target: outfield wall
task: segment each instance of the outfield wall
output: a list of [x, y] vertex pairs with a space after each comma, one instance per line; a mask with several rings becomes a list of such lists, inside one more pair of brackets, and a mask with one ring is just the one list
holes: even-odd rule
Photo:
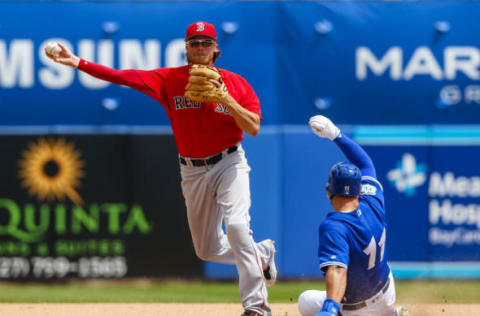
[[[400, 278], [480, 278], [479, 224], [480, 212], [479, 198], [480, 194], [479, 169], [474, 167], [480, 154], [480, 126], [461, 127], [393, 126], [374, 127], [368, 126], [343, 126], [344, 130], [362, 145], [374, 161], [378, 178], [384, 189], [388, 223], [387, 254], [395, 275]], [[272, 236], [277, 239], [279, 248], [279, 267], [283, 277], [291, 278], [304, 277], [308, 278], [320, 276], [316, 254], [318, 246], [318, 226], [327, 213], [332, 210], [323, 190], [331, 164], [346, 159], [331, 141], [318, 139], [307, 126], [285, 126], [281, 128], [264, 128], [277, 134], [275, 143], [271, 141], [272, 135], [247, 140], [246, 145], [253, 168], [252, 177], [252, 214], [254, 231], [258, 240]], [[234, 275], [234, 270], [221, 265], [207, 264], [207, 275], [214, 277], [226, 277]], [[279, 205], [281, 217], [272, 211], [271, 205]], [[274, 170], [279, 170], [276, 178], [268, 178]], [[271, 195], [272, 187], [277, 187], [276, 194]], [[275, 159], [271, 153], [282, 152]], [[279, 173], [281, 186], [275, 182]], [[268, 138], [270, 144], [265, 144], [264, 138]]]
[[[172, 135], [166, 130], [155, 135], [137, 135], [121, 134], [99, 135], [84, 134], [4, 135], [1, 139], [0, 226], [0, 277], [7, 279], [35, 278], [94, 277], [105, 278], [159, 276], [206, 276], [210, 278], [235, 278], [235, 268], [211, 263], [202, 264], [195, 256], [187, 227], [185, 209], [180, 189], [177, 159]], [[479, 222], [479, 177], [474, 167], [480, 148], [480, 127], [468, 126], [468, 137], [461, 133], [464, 128], [391, 127], [341, 126], [345, 131], [364, 146], [375, 162], [378, 177], [385, 190], [388, 224], [387, 253], [397, 277], [470, 278], [479, 276], [478, 228]], [[247, 137], [244, 143], [251, 168], [252, 203], [251, 214], [255, 240], [273, 238], [278, 244], [277, 264], [284, 278], [320, 277], [316, 256], [319, 224], [331, 208], [323, 190], [329, 168], [334, 163], [345, 158], [332, 142], [318, 138], [305, 126], [264, 126], [260, 135], [255, 138]]]
[[[362, 144], [375, 160], [379, 178], [385, 187], [389, 225], [388, 254], [397, 277], [480, 277], [480, 220], [479, 185], [480, 170], [476, 165], [480, 144], [480, 43], [476, 35], [479, 1], [369, 2], [328, 1], [150, 2], [4, 2], [0, 3], [0, 127], [1, 141], [0, 224], [0, 278], [40, 277], [83, 277], [106, 277], [178, 275], [216, 278], [235, 277], [235, 268], [197, 261], [190, 242], [178, 179], [176, 156], [165, 112], [161, 106], [140, 93], [100, 81], [47, 60], [42, 49], [49, 40], [60, 40], [82, 57], [118, 68], [148, 69], [179, 66], [185, 63], [183, 35], [186, 25], [201, 19], [216, 24], [222, 55], [217, 65], [241, 74], [253, 85], [261, 101], [263, 118], [261, 135], [244, 141], [252, 168], [252, 223], [256, 239], [275, 238], [278, 246], [278, 265], [284, 278], [320, 277], [316, 256], [318, 225], [330, 208], [323, 192], [329, 166], [343, 157], [333, 144], [317, 139], [305, 126], [310, 116], [321, 113], [330, 117]], [[59, 162], [45, 162], [28, 183], [22, 168], [29, 165], [23, 156], [44, 138], [57, 141], [63, 137], [69, 145], [56, 152], [65, 156], [65, 148], [80, 152], [78, 168], [82, 171], [54, 190], [44, 184], [59, 168]], [[69, 248], [57, 242], [70, 227]], [[77, 211], [73, 206], [79, 195], [84, 203]]]

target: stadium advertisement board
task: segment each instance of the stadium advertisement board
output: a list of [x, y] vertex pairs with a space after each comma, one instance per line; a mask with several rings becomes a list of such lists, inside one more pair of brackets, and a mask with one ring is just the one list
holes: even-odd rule
[[[120, 275], [163, 274], [163, 272], [201, 274], [200, 262], [194, 256], [184, 216], [184, 205], [179, 192], [178, 175], [173, 169], [177, 164], [173, 142], [163, 145], [165, 127], [170, 122], [159, 104], [138, 92], [96, 80], [77, 71], [51, 63], [43, 54], [44, 43], [54, 40], [62, 41], [82, 57], [117, 68], [137, 68], [174, 67], [185, 63], [183, 36], [187, 25], [201, 18], [217, 25], [222, 53], [218, 66], [241, 74], [252, 84], [262, 103], [263, 127], [260, 135], [252, 143], [252, 224], [267, 223], [254, 231], [265, 239], [273, 231], [279, 250], [279, 267], [285, 277], [315, 276], [319, 274], [315, 259], [316, 226], [330, 205], [323, 198], [323, 182], [311, 177], [312, 169], [322, 173], [338, 155], [332, 149], [305, 154], [304, 149], [312, 147], [311, 131], [304, 131], [309, 116], [323, 113], [339, 124], [395, 124], [427, 126], [431, 124], [477, 124], [480, 116], [480, 43], [472, 30], [477, 23], [480, 2], [452, 1], [418, 2], [273, 1], [207, 2], [16, 2], [2, 1], [0, 5], [0, 129], [3, 160], [0, 187], [0, 225], [2, 266], [28, 266], [32, 274], [32, 260], [13, 262], [17, 258], [57, 258], [78, 246], [89, 260], [84, 267], [99, 266], [92, 258], [105, 256], [117, 258], [109, 269]], [[433, 146], [431, 137], [420, 143], [408, 144], [388, 140], [381, 145], [365, 142], [380, 170], [379, 175], [386, 189], [388, 219], [390, 224], [389, 255], [392, 260], [428, 262], [433, 261], [478, 260], [478, 197], [476, 189], [478, 182], [474, 170], [477, 147], [465, 144], [472, 132], [466, 131], [462, 140]], [[39, 134], [66, 135], [66, 142], [95, 160], [85, 162], [86, 176], [77, 170], [77, 179], [83, 187], [67, 186], [52, 194], [45, 185], [32, 189], [38, 179], [20, 175], [19, 163], [28, 165], [21, 152], [32, 150], [27, 142], [40, 143]], [[425, 170], [411, 179], [424, 183], [401, 193], [394, 178], [397, 162], [411, 166], [413, 160]], [[125, 158], [127, 143], [141, 140], [159, 142], [158, 148], [143, 142], [142, 151], [150, 154], [137, 159], [134, 168]], [[167, 247], [170, 237], [157, 222], [175, 231], [170, 235], [183, 240], [180, 246], [156, 252], [159, 247]], [[77, 232], [95, 235], [93, 243], [67, 244], [56, 241], [76, 240]], [[80, 255], [66, 258], [73, 263], [64, 277], [78, 275]], [[173, 198], [172, 212], [160, 212], [172, 217], [170, 222], [154, 210]], [[124, 240], [150, 239], [163, 241], [140, 249], [141, 242], [132, 246]], [[207, 263], [207, 276], [215, 277], [221, 274], [219, 267]], [[305, 157], [322, 157], [322, 166], [313, 161], [306, 168]], [[48, 259], [44, 266], [66, 266], [65, 262]], [[164, 168], [170, 185], [163, 191], [163, 172]], [[227, 267], [228, 271], [221, 276], [235, 277], [234, 267]], [[108, 152], [109, 140], [122, 144]], [[51, 163], [44, 172], [56, 172]], [[266, 174], [274, 185], [260, 178]], [[44, 239], [28, 241], [38, 235]], [[139, 169], [144, 178], [136, 178]], [[298, 239], [307, 241], [298, 246]]]
[[[478, 141], [474, 136], [479, 131], [471, 128], [468, 133], [471, 137], [469, 143], [463, 142], [467, 139], [451, 137], [442, 138], [441, 134], [445, 134], [445, 128], [424, 129], [434, 137], [430, 138], [416, 137], [416, 145], [404, 133], [402, 141], [389, 139], [389, 143], [364, 145], [376, 162], [378, 176], [384, 185], [387, 202], [387, 217], [391, 227], [389, 256], [392, 261], [444, 261], [449, 262], [460, 261], [480, 261], [480, 204], [478, 203], [480, 195], [480, 171], [475, 167], [480, 148]], [[384, 142], [378, 139], [373, 142]], [[369, 141], [364, 136], [363, 141]]]
[[279, 32], [278, 40], [279, 72], [283, 80], [278, 81], [280, 91], [286, 92], [279, 98], [283, 110], [281, 119], [293, 123], [300, 123], [309, 115], [320, 111], [336, 121], [347, 124], [476, 124], [480, 108], [479, 62], [480, 58], [480, 41], [467, 35], [476, 23], [473, 12], [480, 10], [480, 2], [438, 1], [360, 1], [328, 1], [324, 2], [281, 2]]
[[[266, 124], [304, 124], [306, 118], [319, 111], [344, 124], [475, 124], [480, 112], [480, 42], [473, 31], [480, 9], [480, 3], [476, 1], [395, 2], [277, 1], [256, 2], [244, 1], [230, 3], [214, 2], [66, 2], [0, 2], [0, 87], [2, 91], [1, 103], [4, 115], [0, 116], [0, 125], [89, 124], [97, 125], [114, 124], [150, 125], [167, 124], [168, 120], [162, 108], [147, 97], [53, 63], [42, 52], [47, 41], [61, 41], [81, 57], [116, 68], [152, 69], [158, 67], [174, 67], [185, 64], [184, 33], [187, 25], [201, 18], [214, 23], [218, 30], [220, 48], [223, 52], [217, 66], [242, 74], [252, 85], [261, 99]], [[55, 20], [43, 19], [50, 15], [57, 16]], [[70, 100], [66, 108], [61, 100]], [[59, 30], [58, 24], [69, 26]]]
[[202, 274], [202, 265], [195, 255], [189, 234], [184, 204], [179, 183], [178, 168], [171, 168], [178, 163], [173, 139], [170, 135], [162, 136], [87, 136], [58, 135], [54, 136], [3, 136], [0, 141], [2, 182], [0, 180], [0, 279], [120, 278], [127, 276], [157, 276], [176, 275], [197, 276]]

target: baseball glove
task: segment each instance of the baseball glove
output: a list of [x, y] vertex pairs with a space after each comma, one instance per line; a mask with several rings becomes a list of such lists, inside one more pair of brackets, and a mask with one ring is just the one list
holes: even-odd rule
[[192, 65], [189, 74], [189, 81], [185, 90], [185, 97], [193, 101], [208, 103], [223, 103], [228, 94], [228, 91], [218, 70], [214, 67], [202, 65]]

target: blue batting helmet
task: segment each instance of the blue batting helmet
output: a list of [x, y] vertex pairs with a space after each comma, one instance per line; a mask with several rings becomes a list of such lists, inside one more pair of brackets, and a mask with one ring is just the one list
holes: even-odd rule
[[360, 195], [361, 187], [361, 173], [358, 167], [353, 164], [346, 162], [339, 162], [332, 166], [329, 173], [328, 181], [326, 187], [327, 194], [330, 199], [335, 195], [344, 196], [349, 196], [354, 197]]

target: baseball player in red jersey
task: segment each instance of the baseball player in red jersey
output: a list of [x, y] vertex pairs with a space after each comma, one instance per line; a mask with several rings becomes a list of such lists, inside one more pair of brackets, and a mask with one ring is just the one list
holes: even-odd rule
[[[250, 168], [245, 157], [245, 153], [240, 143], [244, 132], [255, 137], [260, 131], [261, 112], [258, 97], [245, 79], [234, 73], [215, 67], [209, 67], [220, 73], [226, 92], [221, 97], [221, 102], [213, 103], [204, 103], [190, 100], [184, 96], [192, 65], [201, 65], [212, 66], [220, 54], [218, 47], [216, 30], [212, 24], [204, 22], [197, 22], [187, 27], [185, 41], [186, 55], [189, 65], [176, 68], [161, 68], [147, 71], [141, 70], [117, 70], [87, 61], [76, 56], [59, 43], [61, 51], [55, 54], [46, 53], [53, 61], [77, 68], [97, 78], [138, 90], [148, 95], [163, 105], [170, 120], [178, 150], [182, 182], [182, 189], [186, 204], [188, 221], [196, 253], [199, 258], [220, 263], [236, 265], [239, 275], [239, 287], [245, 316], [264, 315], [271, 315], [271, 311], [267, 298], [266, 286], [270, 286], [275, 283], [277, 275], [274, 258], [275, 250], [273, 241], [268, 239], [258, 243], [254, 242], [250, 228], [249, 210], [251, 202], [250, 198], [249, 177]], [[226, 234], [221, 227], [224, 219]]]

